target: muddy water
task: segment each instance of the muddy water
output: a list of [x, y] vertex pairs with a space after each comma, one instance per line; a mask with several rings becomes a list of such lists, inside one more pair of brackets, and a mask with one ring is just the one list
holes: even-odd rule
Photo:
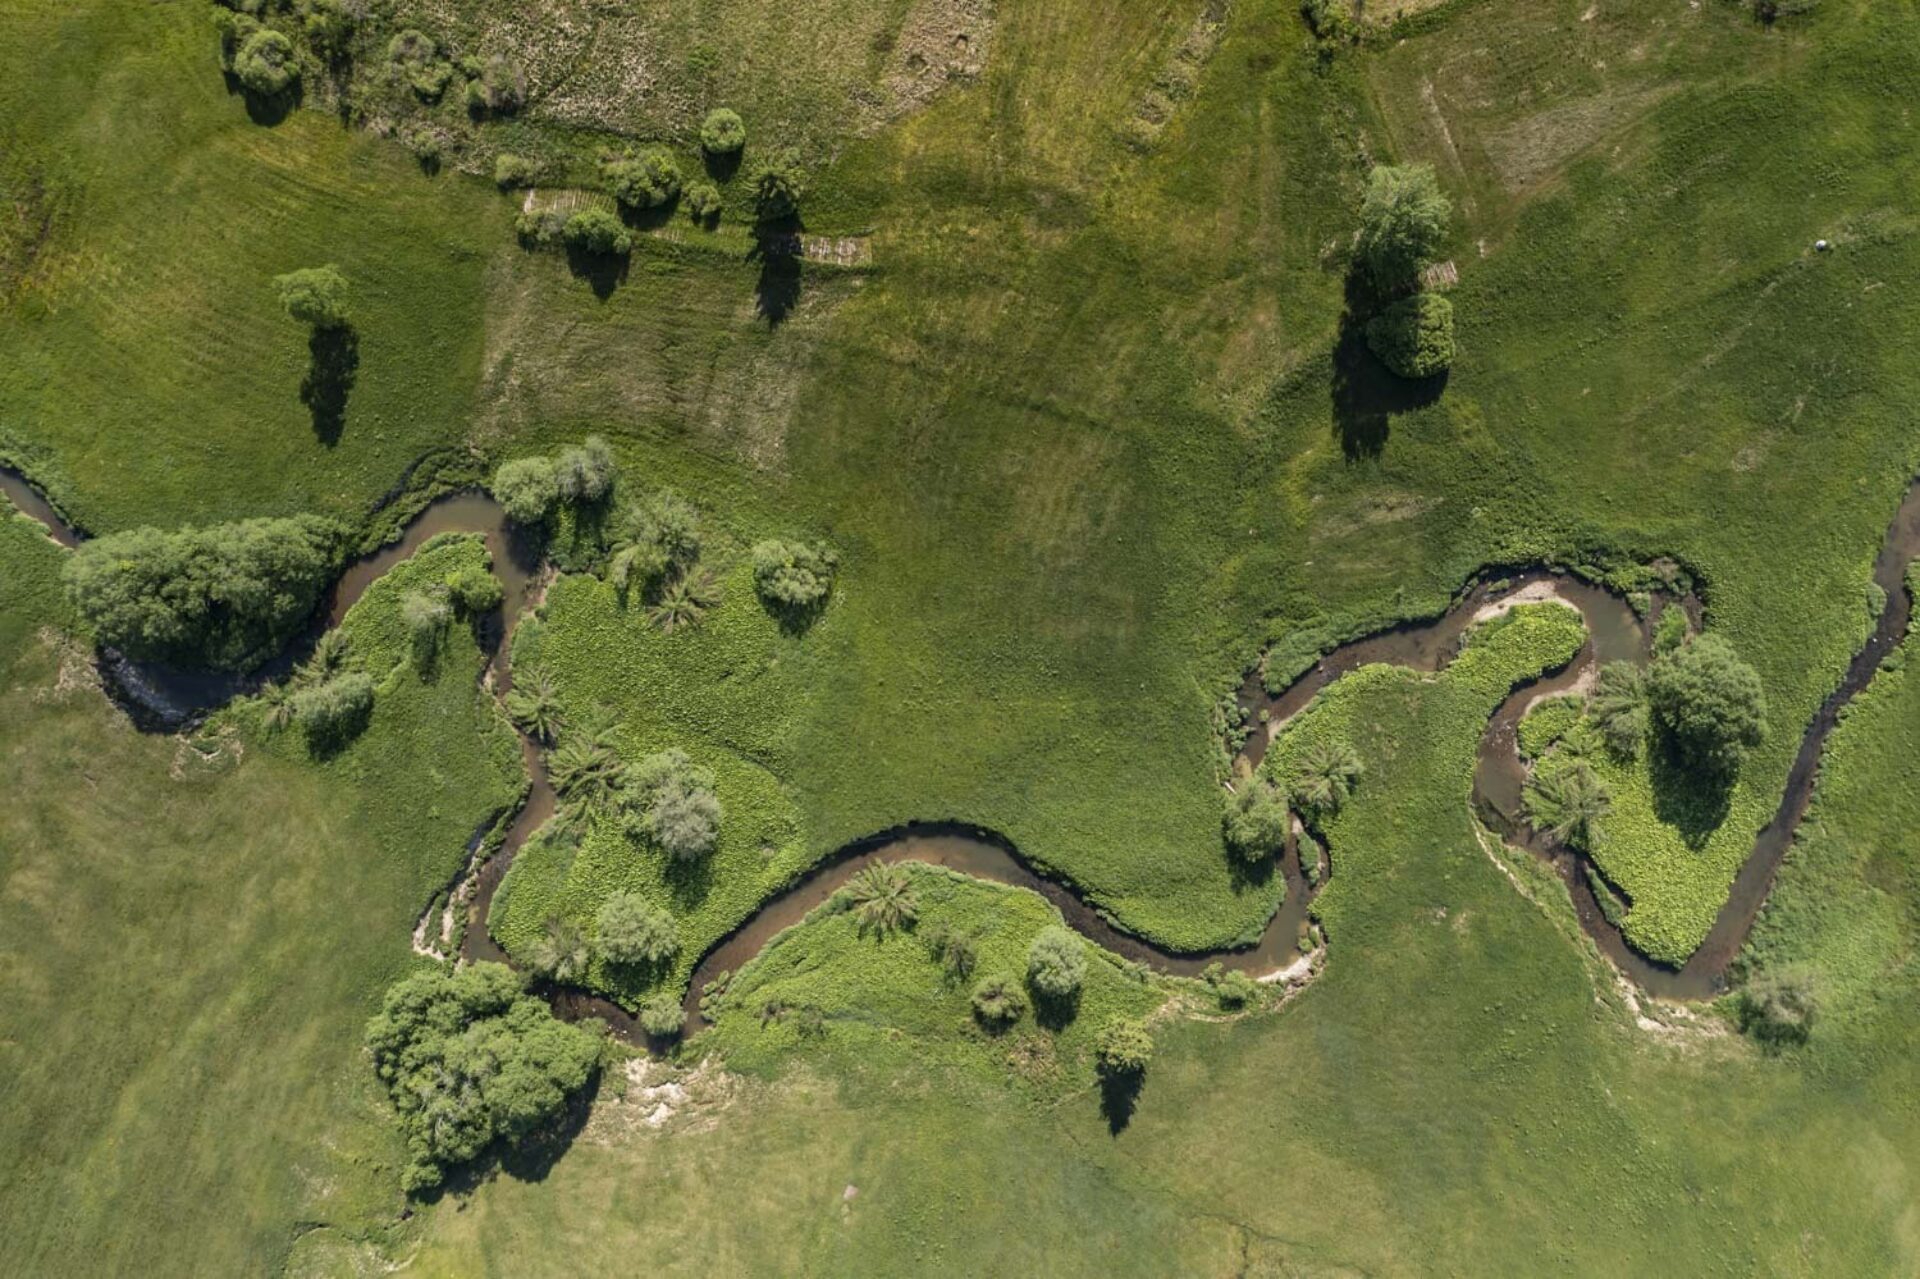
[[11, 501], [14, 507], [43, 525], [52, 539], [64, 547], [76, 547], [83, 536], [65, 521], [45, 498], [18, 472], [10, 468], [0, 467], [0, 495]]

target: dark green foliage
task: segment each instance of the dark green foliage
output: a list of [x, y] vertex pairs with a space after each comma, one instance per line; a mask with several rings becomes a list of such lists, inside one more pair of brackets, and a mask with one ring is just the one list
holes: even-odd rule
[[600, 1060], [600, 1044], [585, 1030], [557, 1021], [543, 1002], [525, 994], [520, 978], [502, 964], [480, 963], [456, 970], [437, 968], [413, 974], [388, 989], [381, 1012], [368, 1023], [365, 1040], [402, 1123], [411, 1162], [402, 1183], [412, 1193], [437, 1185], [448, 1168], [475, 1159], [496, 1139], [517, 1144], [559, 1114], [570, 1096], [588, 1084]]
[[853, 912], [861, 931], [884, 935], [910, 927], [918, 917], [918, 904], [908, 872], [898, 865], [876, 862], [864, 868], [849, 880], [848, 890], [853, 906]]
[[818, 608], [831, 591], [837, 558], [829, 548], [779, 540], [767, 540], [754, 545], [752, 555], [756, 590], [763, 600], [776, 611], [802, 613]]
[[1703, 772], [1724, 773], [1737, 768], [1746, 750], [1759, 744], [1766, 732], [1765, 697], [1757, 672], [1737, 655], [1731, 643], [1719, 634], [1706, 634], [1654, 663], [1646, 678], [1646, 691], [1653, 718], [1684, 761]]
[[1447, 299], [1434, 293], [1417, 293], [1395, 303], [1369, 321], [1365, 330], [1369, 348], [1397, 376], [1412, 379], [1431, 377], [1449, 369], [1455, 356], [1453, 307]]
[[332, 522], [311, 515], [178, 530], [135, 529], [82, 543], [63, 571], [69, 597], [101, 643], [136, 657], [221, 669], [246, 671], [272, 655], [304, 624], [339, 565], [343, 548], [342, 530]]
[[560, 500], [580, 504], [597, 504], [611, 496], [617, 479], [618, 467], [608, 444], [601, 436], [588, 436], [582, 445], [562, 449], [555, 464], [556, 481]]
[[1632, 662], [1617, 661], [1600, 668], [1591, 702], [1592, 715], [1609, 750], [1623, 759], [1635, 759], [1643, 744], [1649, 727], [1649, 714], [1645, 670]]
[[1277, 855], [1283, 850], [1290, 824], [1290, 814], [1285, 800], [1272, 785], [1249, 777], [1239, 791], [1226, 797], [1223, 820], [1224, 836], [1229, 848], [1242, 859], [1253, 862]]
[[1684, 610], [1676, 606], [1670, 606], [1663, 609], [1656, 624], [1653, 642], [1653, 650], [1656, 656], [1664, 656], [1676, 651], [1685, 643], [1689, 633], [1689, 621]]
[[540, 525], [551, 515], [561, 496], [558, 475], [554, 462], [550, 458], [536, 456], [511, 460], [502, 464], [496, 471], [491, 486], [493, 494], [512, 521], [525, 525]]
[[264, 97], [276, 97], [293, 89], [299, 82], [300, 68], [292, 41], [278, 31], [263, 28], [253, 31], [239, 47], [233, 58], [232, 72], [247, 90]]
[[1150, 1033], [1143, 1021], [1129, 1018], [1117, 1018], [1103, 1027], [1096, 1042], [1095, 1050], [1097, 1066], [1102, 1075], [1110, 1077], [1134, 1077], [1144, 1073], [1153, 1055], [1153, 1042]]
[[640, 1004], [637, 1013], [637, 1019], [647, 1034], [656, 1038], [666, 1038], [679, 1034], [684, 1026], [685, 1014], [681, 1005], [671, 994], [662, 992], [649, 997]]
[[974, 1017], [989, 1029], [1002, 1029], [1019, 1020], [1026, 1010], [1026, 1002], [1018, 983], [1008, 976], [996, 974], [983, 978], [975, 987], [970, 998]]
[[710, 111], [703, 122], [700, 131], [701, 146], [708, 153], [718, 155], [734, 154], [742, 149], [746, 140], [746, 132], [741, 118], [738, 113], [729, 108], [721, 107]]
[[319, 751], [337, 749], [361, 733], [370, 719], [374, 701], [374, 690], [371, 678], [363, 672], [344, 673], [301, 689], [291, 696], [291, 718], [302, 729], [311, 747]]
[[671, 155], [660, 149], [653, 149], [636, 156], [631, 156], [603, 165], [603, 175], [608, 189], [621, 204], [634, 210], [644, 210], [667, 204], [679, 194], [682, 177]]
[[316, 329], [342, 328], [350, 324], [347, 303], [348, 284], [338, 268], [330, 264], [325, 266], [297, 270], [275, 277], [272, 282], [282, 304], [289, 316]]
[[561, 235], [567, 244], [586, 252], [606, 256], [624, 256], [631, 251], [633, 243], [632, 234], [614, 214], [602, 208], [588, 208], [572, 214], [563, 225]]
[[1606, 785], [1584, 760], [1556, 755], [1536, 768], [1526, 784], [1523, 800], [1529, 822], [1567, 846], [1584, 849], [1590, 847], [1592, 831], [1611, 809], [1611, 795]]
[[477, 77], [470, 80], [466, 88], [468, 110], [477, 116], [494, 115], [509, 115], [518, 110], [525, 100], [527, 86], [524, 72], [515, 64], [506, 58], [496, 55], [486, 61]]
[[552, 744], [565, 724], [556, 692], [550, 677], [543, 671], [537, 671], [523, 679], [517, 678], [505, 698], [507, 713], [521, 729], [541, 744]]
[[460, 568], [448, 577], [445, 584], [452, 602], [467, 616], [479, 616], [500, 608], [504, 600], [504, 591], [498, 578], [492, 573], [476, 565]]
[[624, 964], [659, 963], [678, 953], [681, 943], [678, 927], [671, 914], [633, 891], [613, 894], [601, 906], [597, 915], [596, 946], [600, 954], [610, 962]]
[[1350, 744], [1338, 739], [1320, 739], [1311, 743], [1303, 753], [1290, 779], [1290, 790], [1296, 802], [1318, 813], [1329, 814], [1337, 811], [1363, 772], [1363, 763]]
[[749, 174], [749, 185], [753, 193], [757, 213], [763, 220], [776, 220], [794, 216], [806, 192], [806, 178], [796, 152], [790, 150], [763, 160]]
[[963, 980], [971, 975], [978, 962], [978, 949], [973, 936], [956, 930], [943, 921], [921, 931], [922, 939], [932, 957], [941, 964], [947, 975], [957, 980]]
[[1348, 0], [1302, 0], [1301, 13], [1317, 40], [1325, 44], [1354, 43], [1359, 39], [1360, 30], [1352, 15], [1351, 6]]
[[711, 227], [717, 220], [722, 208], [722, 200], [719, 190], [712, 183], [701, 182], [688, 187], [684, 197], [684, 207], [689, 217], [695, 222]]
[[357, 25], [355, 14], [344, 0], [300, 0], [300, 27], [313, 50], [324, 62], [336, 62], [346, 55]]
[[430, 665], [442, 637], [452, 618], [452, 606], [445, 592], [414, 591], [406, 595], [401, 602], [401, 616], [407, 630], [412, 658], [417, 668], [424, 669]]
[[409, 28], [395, 35], [388, 44], [388, 57], [396, 74], [402, 78], [422, 101], [435, 102], [441, 97], [452, 77], [454, 69], [450, 61], [441, 56], [437, 45], [433, 38], [416, 29]]
[[1246, 973], [1237, 969], [1228, 969], [1218, 962], [1208, 965], [1201, 976], [1211, 989], [1222, 1008], [1233, 1009], [1243, 1007], [1255, 997], [1259, 990], [1259, 983]]
[[1066, 928], [1055, 925], [1042, 930], [1035, 938], [1029, 950], [1027, 980], [1036, 993], [1044, 999], [1060, 1002], [1070, 1001], [1078, 995], [1086, 976], [1086, 960], [1082, 943], [1078, 936]]
[[579, 817], [609, 813], [625, 796], [627, 779], [610, 731], [603, 729], [592, 733], [579, 733], [568, 736], [548, 755], [547, 764], [549, 778], [564, 805]]
[[1358, 254], [1380, 289], [1397, 289], [1411, 283], [1423, 267], [1438, 254], [1446, 238], [1451, 206], [1440, 190], [1432, 165], [1378, 166], [1371, 171], [1362, 206]]
[[544, 932], [528, 949], [526, 959], [533, 970], [540, 976], [561, 984], [574, 982], [585, 973], [591, 957], [591, 950], [583, 932], [569, 920], [555, 916], [547, 921]]
[[720, 594], [717, 582], [710, 573], [703, 571], [670, 578], [659, 591], [657, 600], [648, 607], [648, 619], [663, 631], [670, 633], [688, 626], [697, 625], [709, 609], [719, 602]]
[[1775, 970], [1767, 970], [1750, 980], [1737, 996], [1736, 1015], [1741, 1030], [1762, 1043], [1774, 1048], [1807, 1042], [1817, 1016], [1818, 1004], [1812, 974], [1802, 967], [1788, 966]]
[[496, 185], [503, 190], [536, 186], [539, 170], [537, 162], [518, 154], [502, 151], [495, 156], [494, 179]]
[[622, 772], [621, 783], [631, 831], [651, 837], [673, 859], [685, 861], [707, 856], [717, 844], [723, 813], [714, 791], [712, 772], [697, 766], [680, 750], [671, 749], [648, 756]]
[[260, 30], [260, 24], [254, 16], [216, 5], [211, 14], [213, 26], [220, 39], [220, 65], [223, 71], [235, 73], [237, 59], [241, 48], [251, 36]]
[[648, 590], [669, 574], [683, 575], [698, 558], [701, 545], [697, 509], [671, 490], [663, 490], [621, 513], [612, 541], [614, 552], [609, 561], [608, 580], [623, 593], [636, 586]]

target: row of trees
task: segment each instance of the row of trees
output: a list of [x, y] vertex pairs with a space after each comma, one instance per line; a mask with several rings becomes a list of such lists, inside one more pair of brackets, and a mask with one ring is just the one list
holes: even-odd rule
[[1311, 741], [1292, 763], [1281, 786], [1261, 777], [1246, 778], [1240, 789], [1226, 798], [1222, 832], [1230, 849], [1245, 861], [1257, 862], [1280, 854], [1284, 850], [1294, 807], [1320, 819], [1337, 812], [1364, 771], [1362, 762], [1350, 744], [1339, 738], [1318, 737]]

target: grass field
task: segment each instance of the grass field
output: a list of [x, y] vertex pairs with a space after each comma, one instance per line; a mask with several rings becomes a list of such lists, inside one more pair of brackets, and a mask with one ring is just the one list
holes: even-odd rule
[[[1687, 908], [1627, 926], [1649, 949], [1687, 951], [1780, 788], [1801, 729], [1861, 638], [1870, 557], [1920, 458], [1915, 145], [1907, 104], [1920, 93], [1920, 20], [1911, 5], [1842, 0], [1769, 28], [1723, 0], [1490, 0], [1442, 5], [1352, 49], [1316, 49], [1290, 0], [1244, 0], [1199, 47], [1205, 5], [1116, 0], [1098, 11], [1001, 0], [981, 72], [877, 130], [818, 134], [810, 226], [871, 233], [871, 270], [798, 272], [654, 236], [611, 277], [514, 244], [509, 198], [312, 109], [263, 126], [221, 85], [203, 6], [22, 2], [0, 17], [0, 447], [90, 531], [314, 510], [384, 533], [383, 494], [481, 475], [496, 459], [606, 435], [632, 487], [675, 486], [703, 508], [728, 594], [703, 629], [662, 637], [581, 576], [557, 581], [536, 642], [570, 706], [615, 709], [624, 750], [680, 745], [716, 770], [733, 824], [688, 929], [715, 936], [785, 876], [847, 840], [918, 817], [996, 828], [1140, 933], [1195, 948], [1251, 935], [1272, 891], [1237, 881], [1220, 842], [1218, 704], [1260, 654], [1438, 609], [1482, 565], [1546, 558], [1601, 568], [1671, 556], [1702, 585], [1708, 619], [1762, 672], [1772, 725], [1702, 852], [1666, 847], [1639, 869]], [[1338, 696], [1369, 771], [1332, 833], [1328, 970], [1286, 1011], [1232, 1023], [1169, 1021], [1132, 1124], [1110, 1134], [1091, 1088], [1040, 1097], [937, 1027], [951, 1009], [798, 970], [849, 962], [833, 920], [788, 939], [764, 980], [872, 1012], [838, 1053], [723, 1024], [745, 1077], [727, 1111], [652, 1131], [614, 1098], [544, 1181], [499, 1178], [398, 1228], [393, 1158], [358, 1029], [472, 830], [521, 783], [463, 632], [432, 684], [389, 670], [369, 735], [328, 762], [234, 714], [214, 760], [126, 728], [83, 686], [60, 693], [52, 548], [9, 523], [0, 601], [11, 805], [0, 818], [1, 1049], [13, 1080], [0, 1165], [1, 1269], [33, 1273], [82, 1248], [108, 1269], [270, 1272], [286, 1257], [319, 1273], [408, 1256], [422, 1273], [531, 1272], [645, 1258], [665, 1270], [1457, 1270], [1522, 1268], [1877, 1274], [1916, 1266], [1904, 922], [1912, 913], [1904, 807], [1865, 797], [1909, 788], [1904, 681], [1887, 679], [1835, 737], [1816, 814], [1755, 944], [1762, 963], [1810, 961], [1831, 975], [1831, 1012], [1806, 1050], [1769, 1057], [1719, 1030], [1642, 1031], [1576, 933], [1556, 882], [1487, 860], [1464, 804], [1474, 741], [1498, 690], [1370, 673]], [[1368, 163], [1431, 161], [1453, 201], [1460, 355], [1438, 399], [1398, 396], [1351, 360], [1347, 251]], [[920, 5], [839, 6], [867, 50], [760, 51], [748, 6], [669, 9], [651, 31], [663, 95], [739, 94], [742, 108], [830, 121], [836, 85], [886, 75], [872, 32], [911, 28]], [[353, 280], [358, 362], [336, 436], [301, 401], [308, 343], [273, 302], [272, 274], [331, 260]], [[823, 537], [843, 556], [833, 606], [803, 637], [776, 630], [730, 554], [766, 535]], [[590, 846], [567, 868], [529, 862], [502, 911], [584, 908], [605, 877], [655, 874]], [[717, 36], [796, 70], [727, 81], [760, 61], [705, 60]], [[685, 130], [688, 110], [661, 99], [625, 128]]]

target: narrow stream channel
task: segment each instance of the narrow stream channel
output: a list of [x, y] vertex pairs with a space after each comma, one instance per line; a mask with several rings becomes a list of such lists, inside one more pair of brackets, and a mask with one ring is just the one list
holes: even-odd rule
[[[1775, 818], [1761, 831], [1706, 942], [1681, 970], [1660, 966], [1637, 954], [1598, 908], [1581, 859], [1529, 830], [1519, 812], [1524, 771], [1515, 750], [1515, 727], [1533, 701], [1573, 689], [1597, 666], [1613, 660], [1647, 660], [1648, 631], [1621, 598], [1569, 575], [1534, 569], [1470, 588], [1440, 618], [1400, 625], [1338, 647], [1277, 696], [1268, 697], [1255, 676], [1241, 692], [1242, 706], [1268, 718], [1243, 747], [1242, 758], [1256, 765], [1280, 726], [1337, 676], [1375, 661], [1437, 671], [1454, 655], [1477, 614], [1514, 597], [1535, 598], [1545, 589], [1582, 612], [1589, 640], [1569, 664], [1515, 690], [1494, 713], [1483, 736], [1473, 783], [1474, 809], [1500, 835], [1554, 862], [1566, 876], [1581, 924], [1619, 968], [1650, 994], [1696, 1000], [1724, 990], [1727, 967], [1738, 954], [1811, 795], [1821, 747], [1847, 701], [1868, 683], [1887, 653], [1905, 636], [1912, 607], [1904, 572], [1920, 548], [1920, 481], [1907, 491], [1875, 563], [1874, 578], [1889, 598], [1876, 629], [1806, 729]], [[1035, 891], [1055, 904], [1072, 927], [1115, 953], [1169, 974], [1192, 976], [1213, 962], [1264, 977], [1294, 961], [1312, 895], [1300, 868], [1301, 840], [1291, 838], [1278, 867], [1286, 886], [1285, 900], [1254, 947], [1195, 954], [1172, 954], [1115, 927], [1069, 886], [1035, 872], [1008, 842], [989, 831], [959, 822], [912, 824], [855, 842], [809, 870], [701, 957], [686, 998], [686, 1030], [699, 1028], [698, 992], [721, 973], [736, 971], [776, 935], [825, 901], [863, 867], [878, 862], [918, 861]], [[500, 619], [486, 635], [493, 690], [502, 695], [510, 685], [507, 624], [523, 612], [540, 577], [538, 551], [515, 533], [492, 498], [475, 491], [442, 498], [428, 505], [396, 542], [350, 564], [328, 598], [323, 622], [335, 626], [372, 582], [436, 534], [458, 532], [483, 534], [506, 593]], [[531, 788], [497, 852], [477, 873], [461, 955], [467, 959], [506, 960], [484, 925], [494, 892], [523, 842], [554, 812], [555, 797], [536, 747], [521, 737]], [[291, 652], [245, 681], [123, 665], [115, 681], [122, 696], [149, 699], [170, 714], [203, 712], [292, 668]], [[82, 539], [19, 473], [0, 467], [0, 492], [69, 548]], [[645, 1041], [635, 1018], [610, 1001], [575, 988], [554, 988], [547, 994], [562, 1014], [603, 1017], [624, 1040]]]

